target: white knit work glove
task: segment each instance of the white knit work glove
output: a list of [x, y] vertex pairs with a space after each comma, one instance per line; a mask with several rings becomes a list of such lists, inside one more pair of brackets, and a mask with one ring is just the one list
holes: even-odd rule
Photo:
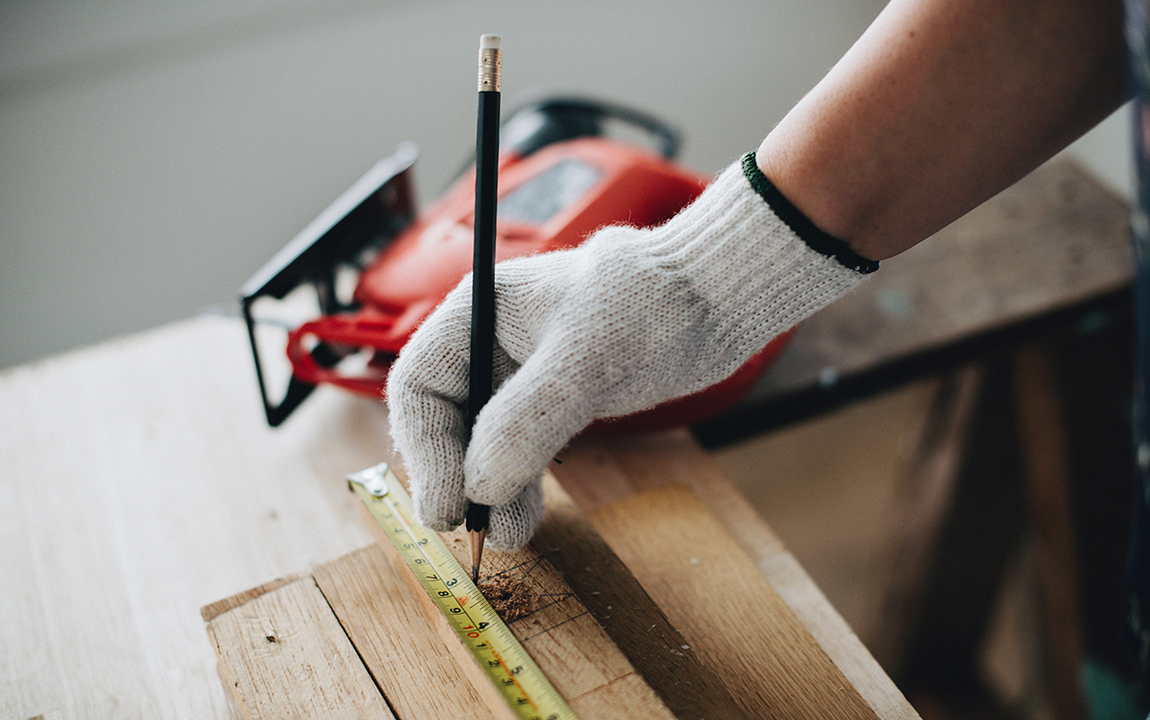
[[723, 381], [776, 336], [853, 288], [877, 266], [819, 230], [778, 193], [757, 168], [753, 152], [724, 171], [697, 200], [659, 228], [608, 227], [599, 231], [577, 248], [506, 261], [496, 266], [496, 334], [494, 394], [477, 418], [468, 444], [465, 423], [469, 368], [470, 278], [461, 283], [411, 337], [393, 366], [387, 386], [392, 436], [406, 463], [418, 522], [440, 532], [461, 524], [470, 501], [491, 506], [487, 544], [495, 549], [515, 549], [528, 542], [543, 514], [541, 472], [571, 438], [594, 420], [631, 414]]

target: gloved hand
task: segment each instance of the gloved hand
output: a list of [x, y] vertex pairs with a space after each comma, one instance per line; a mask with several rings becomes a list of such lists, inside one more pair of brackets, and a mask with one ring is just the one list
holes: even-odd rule
[[726, 378], [773, 338], [857, 285], [878, 264], [857, 256], [843, 243], [820, 231], [777, 192], [756, 166], [753, 153], [728, 168], [689, 206], [658, 229], [611, 227], [600, 230], [577, 248], [507, 261], [496, 266], [496, 337], [494, 394], [478, 416], [467, 446], [465, 422], [469, 364], [470, 278], [461, 283], [412, 336], [392, 368], [387, 386], [392, 436], [406, 463], [418, 522], [443, 532], [462, 523], [469, 500], [491, 506], [487, 545], [497, 549], [516, 549], [528, 541], [543, 513], [540, 479], [544, 468], [571, 438], [595, 419], [627, 415], [700, 390]]

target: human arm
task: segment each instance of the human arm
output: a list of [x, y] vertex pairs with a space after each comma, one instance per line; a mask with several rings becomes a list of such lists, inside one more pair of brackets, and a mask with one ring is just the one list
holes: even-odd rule
[[758, 147], [757, 162], [780, 190], [823, 230], [845, 240], [862, 255], [883, 261], [920, 241], [1009, 186], [1099, 122], [1123, 102], [1125, 69], [1121, 2], [1109, 0], [892, 0], [872, 25], [815, 88], [802, 99]]

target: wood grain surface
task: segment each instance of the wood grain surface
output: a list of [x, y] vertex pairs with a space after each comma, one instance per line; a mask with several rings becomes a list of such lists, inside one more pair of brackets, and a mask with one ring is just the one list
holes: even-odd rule
[[[11, 410], [0, 418], [0, 447], [7, 466], [0, 492], [11, 521], [1, 524], [3, 569], [10, 580], [0, 592], [0, 610], [16, 621], [0, 624], [5, 670], [0, 676], [0, 693], [13, 717], [92, 717], [118, 706], [130, 717], [184, 718], [230, 717], [229, 701], [217, 674], [217, 660], [203, 622], [243, 602], [219, 605], [202, 617], [201, 610], [250, 587], [256, 596], [306, 575], [308, 569], [366, 546], [372, 540], [343, 476], [387, 458], [387, 412], [380, 404], [321, 389], [286, 425], [274, 431], [263, 425], [241, 323], [229, 318], [203, 317], [0, 375], [0, 403]], [[689, 483], [881, 718], [915, 718], [913, 711], [796, 562], [684, 431], [642, 438], [583, 438], [564, 454], [563, 484], [585, 511], [661, 479]]]
[[[533, 601], [532, 610], [520, 618], [508, 621], [508, 627], [575, 713], [583, 720], [618, 717], [628, 707], [642, 706], [647, 717], [671, 719], [675, 717], [648, 682], [638, 673], [622, 649], [615, 644], [558, 571], [532, 544], [518, 552], [486, 552], [481, 582], [497, 576], [525, 588]], [[475, 666], [468, 651], [457, 639], [454, 631], [405, 564], [376, 522], [365, 509], [364, 519], [376, 534], [379, 546], [390, 559], [393, 572], [408, 585], [409, 593], [424, 610], [423, 620], [440, 636], [442, 645], [454, 654], [456, 666], [471, 678], [471, 684], [484, 693], [491, 683]], [[443, 535], [447, 545], [465, 567], [470, 567], [469, 547], [465, 530], [460, 529]], [[496, 697], [488, 702], [494, 707], [503, 702]], [[426, 692], [441, 692], [440, 687], [427, 687]], [[587, 562], [594, 563], [595, 557], [587, 557]]]
[[[507, 578], [531, 594], [531, 611], [507, 624], [579, 717], [586, 719], [626, 717], [631, 708], [644, 707], [644, 717], [877, 718], [875, 711], [691, 490], [674, 483], [602, 505], [588, 518], [550, 476], [546, 480], [548, 511], [533, 543], [519, 552], [488, 554], [482, 579]], [[502, 701], [367, 510], [364, 516], [382, 542], [317, 568], [312, 574], [331, 611], [398, 718], [446, 716], [462, 712], [472, 717], [508, 717]], [[283, 677], [293, 673], [298, 683], [313, 682], [309, 662], [328, 663], [323, 646], [291, 672], [280, 663], [261, 671], [257, 658], [224, 654], [225, 645], [261, 635], [267, 620], [233, 601], [222, 601], [209, 626], [221, 653], [225, 677], [242, 676], [248, 681], [232, 687], [239, 708], [254, 703], [246, 693], [288, 683]], [[243, 614], [254, 627], [228, 641], [218, 618]], [[445, 540], [463, 564], [470, 560], [464, 532], [446, 533]], [[266, 602], [265, 595], [247, 594], [248, 602]], [[250, 680], [264, 672], [273, 674], [266, 683]]]
[[[561, 456], [563, 463], [551, 469], [559, 482], [593, 521], [602, 509], [646, 492], [671, 487], [689, 488], [745, 554], [879, 717], [909, 719], [919, 716], [801, 566], [747, 502], [724, 477], [713, 459], [694, 441], [686, 430], [639, 436], [586, 435], [575, 440]], [[605, 538], [610, 535], [597, 525]]]
[[[390, 720], [394, 717], [312, 577], [304, 577], [260, 595], [216, 616], [208, 625], [208, 632], [220, 656], [221, 678], [242, 699], [243, 718], [281, 720], [287, 718], [376, 718]], [[300, 667], [307, 667], [306, 677], [300, 676]]]
[[326, 563], [314, 569], [312, 574], [324, 597], [397, 717], [401, 720], [408, 718], [508, 718], [510, 714], [504, 704], [492, 702], [492, 695], [480, 693], [486, 687], [459, 681], [463, 673], [446, 643], [427, 621], [426, 611], [408, 586], [394, 573], [380, 545], [371, 545], [333, 562]]

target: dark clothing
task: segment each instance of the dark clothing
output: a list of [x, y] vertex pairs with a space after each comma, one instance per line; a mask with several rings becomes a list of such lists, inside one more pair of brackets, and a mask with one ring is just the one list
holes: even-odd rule
[[1135, 278], [1136, 324], [1136, 348], [1133, 419], [1134, 454], [1133, 503], [1131, 541], [1124, 606], [1124, 630], [1144, 689], [1150, 691], [1150, 397], [1147, 392], [1150, 387], [1150, 154], [1150, 27], [1147, 22], [1149, 0], [1126, 0], [1126, 33], [1129, 52], [1131, 89], [1134, 99], [1134, 145], [1137, 182], [1132, 205], [1132, 231], [1137, 269]]

